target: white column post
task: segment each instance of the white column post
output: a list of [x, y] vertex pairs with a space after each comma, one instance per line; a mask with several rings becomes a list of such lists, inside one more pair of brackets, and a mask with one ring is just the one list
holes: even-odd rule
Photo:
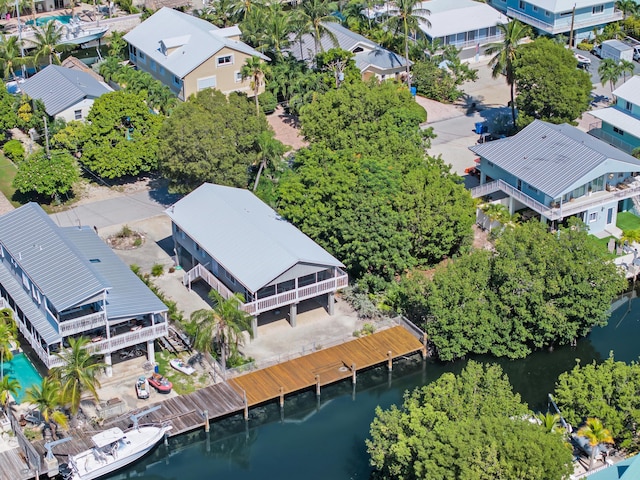
[[154, 340], [153, 339], [147, 341], [147, 358], [149, 362], [155, 362], [155, 351]]
[[107, 366], [106, 367], [106, 373], [107, 377], [112, 377], [113, 375], [112, 362], [112, 358], [111, 353], [106, 353], [104, 356], [104, 362]]

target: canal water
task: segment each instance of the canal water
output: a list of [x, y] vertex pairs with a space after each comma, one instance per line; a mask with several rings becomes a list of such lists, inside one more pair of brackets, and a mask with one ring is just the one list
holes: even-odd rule
[[[114, 475], [111, 479], [129, 478], [186, 480], [228, 478], [236, 480], [247, 479], [368, 479], [370, 474], [365, 443], [377, 405], [384, 408], [401, 403], [404, 392], [431, 382], [447, 371], [458, 372], [465, 366], [463, 361], [447, 364], [422, 361], [418, 355], [395, 363], [391, 375], [382, 367], [360, 374], [355, 388], [347, 381], [323, 389], [319, 399], [311, 392], [287, 398], [282, 412], [276, 403], [252, 410], [249, 423], [237, 416], [212, 424], [209, 435], [199, 431], [173, 438], [133, 466]], [[640, 300], [622, 300], [614, 303], [615, 309], [606, 328], [596, 328], [589, 337], [578, 342], [577, 347], [566, 347], [535, 353], [521, 361], [499, 361], [514, 387], [533, 410], [547, 410], [547, 393], [551, 393], [558, 375], [574, 366], [578, 358], [583, 363], [605, 360], [613, 350], [617, 359], [629, 362], [640, 357], [640, 347], [636, 340], [640, 334]], [[488, 357], [474, 357], [481, 361], [496, 361]]]

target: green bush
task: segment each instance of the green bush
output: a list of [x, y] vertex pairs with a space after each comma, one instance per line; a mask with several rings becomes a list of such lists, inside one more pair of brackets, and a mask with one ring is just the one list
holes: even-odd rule
[[277, 106], [277, 100], [275, 96], [270, 91], [266, 91], [258, 96], [259, 103], [262, 110], [265, 114], [273, 113]]
[[161, 275], [163, 274], [164, 270], [164, 268], [162, 264], [155, 264], [152, 266], [151, 273], [154, 277], [162, 276]]
[[24, 159], [25, 155], [25, 151], [22, 143], [18, 140], [13, 139], [8, 141], [3, 147], [4, 154], [11, 160], [16, 163], [18, 163]]
[[591, 51], [593, 48], [593, 44], [591, 43], [585, 42], [581, 42], [575, 47], [579, 50], [586, 51]]

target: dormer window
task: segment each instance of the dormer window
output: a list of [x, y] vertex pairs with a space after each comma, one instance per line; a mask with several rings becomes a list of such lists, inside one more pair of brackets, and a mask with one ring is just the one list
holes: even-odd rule
[[217, 57], [217, 66], [233, 65], [233, 55], [226, 55], [224, 56]]

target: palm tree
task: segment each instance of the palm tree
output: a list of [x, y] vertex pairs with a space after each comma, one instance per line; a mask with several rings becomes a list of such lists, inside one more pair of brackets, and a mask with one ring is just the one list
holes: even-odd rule
[[283, 10], [282, 3], [278, 0], [271, 0], [262, 10], [261, 32], [262, 30], [260, 49], [265, 49], [272, 52], [277, 60], [282, 59], [282, 50], [290, 45], [290, 34], [294, 32], [295, 28], [294, 16], [289, 14]]
[[256, 141], [258, 149], [258, 158], [259, 166], [253, 188], [254, 193], [258, 186], [261, 174], [268, 164], [274, 164], [277, 160], [281, 159], [285, 151], [285, 146], [279, 141], [274, 138], [273, 132], [269, 131], [264, 131], [259, 134]]
[[600, 63], [598, 70], [602, 86], [609, 82], [611, 91], [612, 92], [622, 73], [620, 66], [616, 60], [609, 58], [604, 58]]
[[411, 82], [409, 60], [409, 34], [419, 31], [420, 22], [424, 22], [429, 27], [430, 23], [425, 17], [431, 14], [429, 10], [421, 7], [422, 3], [421, 0], [397, 0], [393, 3], [395, 4], [390, 16], [384, 24], [397, 32], [402, 31], [404, 36], [404, 54], [406, 61], [407, 86], [411, 87]]
[[515, 98], [514, 91], [515, 81], [514, 62], [517, 56], [517, 52], [520, 42], [529, 35], [529, 27], [516, 20], [514, 20], [506, 24], [498, 24], [497, 28], [504, 36], [502, 41], [489, 44], [486, 48], [486, 53], [493, 56], [488, 64], [492, 67], [492, 77], [497, 78], [504, 73], [510, 89], [512, 116], [513, 125], [515, 126], [516, 117], [515, 112]]
[[15, 71], [14, 67], [23, 65], [25, 62], [22, 52], [19, 38], [16, 36], [12, 36], [0, 35], [0, 64], [4, 70], [4, 79], [15, 78]]
[[10, 361], [13, 357], [12, 350], [12, 342], [14, 341], [17, 334], [17, 327], [13, 319], [13, 314], [12, 310], [8, 308], [0, 309], [0, 380], [4, 378], [4, 360]]
[[237, 293], [227, 299], [223, 298], [221, 294], [214, 290], [210, 290], [209, 297], [214, 303], [213, 309], [203, 309], [195, 311], [191, 314], [191, 323], [188, 329], [195, 335], [194, 346], [199, 351], [211, 353], [214, 348], [214, 340], [220, 347], [222, 368], [226, 371], [226, 361], [227, 355], [233, 346], [236, 352], [238, 345], [243, 342], [242, 332], [247, 330], [252, 338], [253, 333], [251, 327], [251, 316], [240, 308], [244, 299]]
[[536, 416], [547, 433], [559, 433], [563, 431], [561, 423], [561, 418], [559, 414], [553, 414], [549, 412], [544, 413], [540, 413]]
[[618, 0], [616, 3], [616, 7], [624, 13], [624, 19], [631, 15], [637, 15], [640, 11], [640, 5], [634, 0]]
[[325, 27], [324, 23], [339, 23], [340, 19], [336, 16], [331, 14], [332, 10], [331, 4], [326, 0], [304, 0], [296, 10], [298, 26], [298, 32], [297, 39], [300, 39], [303, 34], [309, 33], [314, 37], [316, 54], [324, 51], [321, 41], [322, 36], [326, 35], [330, 38], [334, 45], [337, 45], [337, 40], [334, 34]]
[[628, 74], [633, 77], [635, 70], [635, 66], [631, 61], [625, 60], [621, 60], [618, 66], [623, 76], [623, 83], [626, 82], [626, 75]]
[[258, 95], [259, 89], [264, 83], [265, 74], [266, 74], [269, 68], [265, 62], [256, 55], [246, 59], [245, 65], [242, 66], [241, 71], [242, 79], [244, 80], [248, 78], [251, 80], [251, 87], [253, 91], [256, 109], [256, 115], [259, 115], [260, 111]]
[[482, 206], [481, 209], [489, 221], [489, 232], [491, 232], [492, 224], [494, 221], [498, 221], [501, 223], [505, 223], [505, 220], [509, 219], [510, 215], [508, 209], [503, 205], [499, 203], [489, 203]]
[[236, 8], [233, 0], [218, 0], [210, 3], [198, 12], [198, 16], [202, 19], [206, 20], [215, 25], [222, 28], [228, 27], [234, 25], [234, 8]]
[[601, 444], [605, 443], [609, 444], [613, 444], [614, 440], [609, 430], [604, 427], [601, 421], [597, 418], [587, 418], [586, 424], [578, 430], [577, 435], [586, 438], [589, 442], [591, 449], [589, 471], [593, 468], [594, 461], [597, 447]]
[[80, 337], [76, 339], [69, 338], [69, 348], [55, 355], [64, 361], [64, 365], [52, 368], [50, 373], [52, 377], [59, 381], [61, 386], [61, 400], [69, 405], [74, 419], [77, 415], [83, 393], [88, 392], [98, 401], [97, 388], [101, 387], [97, 376], [105, 369], [106, 364], [98, 361], [96, 356], [92, 355], [86, 348], [90, 341], [87, 337]]
[[50, 21], [40, 27], [34, 27], [34, 37], [32, 40], [35, 45], [34, 62], [37, 66], [43, 57], [48, 59], [49, 66], [54, 63], [59, 65], [60, 61], [58, 55], [61, 52], [74, 48], [73, 45], [63, 44], [60, 43], [63, 37], [63, 27], [58, 25], [56, 22]]
[[34, 385], [26, 390], [26, 397], [27, 401], [35, 405], [41, 413], [43, 418], [49, 425], [52, 432], [55, 432], [55, 423], [63, 428], [67, 428], [68, 422], [67, 417], [60, 409], [64, 403], [61, 394], [61, 386], [58, 381], [50, 377], [44, 377], [40, 386]]
[[9, 402], [10, 396], [16, 397], [18, 393], [21, 388], [19, 381], [12, 378], [8, 377], [3, 377], [0, 381], [0, 409], [4, 412]]

